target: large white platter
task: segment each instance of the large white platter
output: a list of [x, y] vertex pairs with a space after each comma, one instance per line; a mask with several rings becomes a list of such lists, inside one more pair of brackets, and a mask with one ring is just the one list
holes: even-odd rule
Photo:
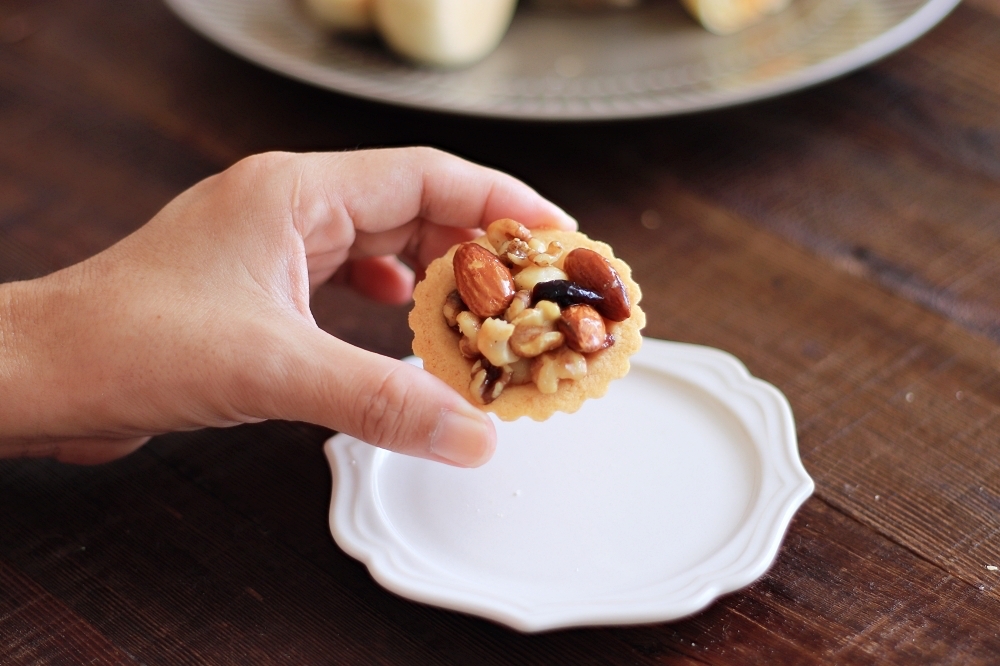
[[468, 70], [446, 71], [414, 67], [388, 54], [378, 43], [328, 37], [305, 19], [293, 0], [165, 0], [168, 5], [193, 28], [230, 51], [277, 72], [325, 88], [383, 102], [465, 114], [524, 119], [606, 119], [667, 115], [732, 105], [792, 91], [827, 80], [873, 62], [911, 42], [938, 23], [959, 0], [794, 0], [788, 9], [736, 35], [721, 37], [706, 32], [684, 13], [677, 0], [649, 0], [639, 9], [606, 13], [553, 13], [522, 2], [507, 36], [494, 54]]
[[781, 392], [751, 375], [733, 356], [711, 348], [646, 339], [628, 377], [614, 383], [605, 399], [589, 401], [576, 415], [558, 414], [542, 424], [525, 419], [497, 424], [499, 439], [495, 458], [479, 469], [465, 470], [378, 450], [346, 435], [335, 435], [325, 446], [335, 479], [329, 525], [339, 547], [366, 564], [374, 578], [387, 589], [414, 600], [486, 617], [523, 631], [540, 631], [565, 626], [654, 622], [677, 619], [702, 609], [719, 596], [752, 583], [770, 567], [794, 512], [812, 493], [813, 483], [799, 460], [792, 411]]

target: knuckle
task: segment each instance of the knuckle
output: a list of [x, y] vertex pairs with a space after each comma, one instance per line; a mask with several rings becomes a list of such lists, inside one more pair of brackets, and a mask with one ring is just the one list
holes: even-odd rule
[[416, 146], [405, 149], [414, 163], [422, 165], [426, 168], [436, 167], [448, 164], [456, 158], [447, 152], [428, 146]]
[[438, 158], [443, 157], [447, 154], [438, 149], [428, 146], [415, 146], [408, 149], [415, 155], [418, 157], [427, 158]]
[[272, 151], [245, 157], [228, 168], [224, 173], [227, 180], [232, 180], [238, 183], [252, 183], [255, 179], [278, 170], [290, 162], [295, 156], [291, 153], [276, 151]]
[[392, 450], [398, 450], [404, 443], [404, 435], [408, 434], [405, 423], [415, 407], [412, 383], [407, 378], [405, 368], [395, 367], [383, 378], [373, 393], [367, 397], [367, 404], [360, 410], [363, 415], [361, 426], [362, 438], [368, 443]]
[[269, 151], [262, 153], [256, 154], [243, 159], [237, 164], [244, 164], [249, 168], [265, 170], [286, 164], [296, 157], [293, 153], [282, 151]]

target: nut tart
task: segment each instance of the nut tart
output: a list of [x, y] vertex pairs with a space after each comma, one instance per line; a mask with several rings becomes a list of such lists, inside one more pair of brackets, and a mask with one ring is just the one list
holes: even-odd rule
[[610, 247], [575, 231], [529, 230], [512, 219], [494, 221], [481, 238], [455, 246], [428, 266], [425, 279], [416, 286], [409, 324], [414, 333], [413, 352], [423, 360], [424, 368], [456, 389], [471, 402], [507, 421], [526, 416], [543, 421], [557, 411], [575, 413], [586, 399], [604, 396], [610, 381], [627, 375], [630, 356], [639, 351], [645, 316], [639, 305], [641, 290], [632, 279], [630, 266], [615, 257]]

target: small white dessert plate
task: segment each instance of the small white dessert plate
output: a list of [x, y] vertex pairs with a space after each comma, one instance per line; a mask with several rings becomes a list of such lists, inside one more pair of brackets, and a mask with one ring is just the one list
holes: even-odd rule
[[543, 424], [524, 419], [511, 423], [497, 422], [498, 446], [494, 458], [480, 469], [466, 470], [383, 451], [340, 433], [325, 445], [335, 479], [329, 526], [341, 549], [365, 563], [374, 578], [387, 589], [414, 600], [489, 618], [525, 632], [572, 626], [670, 621], [699, 611], [721, 595], [749, 585], [770, 567], [794, 512], [813, 493], [813, 483], [799, 460], [793, 416], [787, 401], [774, 386], [753, 377], [735, 357], [711, 348], [646, 339], [626, 378], [613, 383], [605, 399], [588, 401], [576, 415], [557, 414]]

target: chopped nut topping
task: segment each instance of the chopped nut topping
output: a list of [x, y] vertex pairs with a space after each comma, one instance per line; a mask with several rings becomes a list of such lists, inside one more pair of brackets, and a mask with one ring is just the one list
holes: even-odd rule
[[550, 266], [559, 260], [563, 252], [563, 247], [558, 241], [552, 241], [548, 246], [534, 254], [528, 254], [531, 262], [540, 267], [545, 267]]
[[526, 290], [522, 290], [515, 293], [514, 297], [504, 316], [506, 321], [511, 322], [526, 309], [531, 305], [531, 293]]
[[477, 337], [477, 347], [480, 352], [492, 365], [501, 366], [512, 363], [520, 358], [510, 349], [509, 341], [515, 330], [514, 325], [500, 319], [488, 318], [482, 324]]
[[537, 283], [558, 280], [567, 280], [568, 277], [565, 272], [553, 266], [536, 266], [532, 265], [522, 269], [514, 278], [515, 287], [519, 290], [532, 290]]
[[538, 326], [542, 326], [555, 323], [561, 317], [561, 311], [558, 305], [550, 301], [542, 301], [538, 302], [533, 308], [526, 309], [511, 321], [514, 325]]
[[565, 256], [565, 271], [555, 266], [565, 254], [562, 244], [533, 238], [529, 230], [515, 220], [503, 219], [490, 224], [485, 235], [497, 254], [475, 243], [466, 243], [456, 252], [454, 264], [459, 289], [448, 295], [442, 311], [447, 324], [463, 334], [458, 346], [464, 357], [475, 360], [469, 392], [482, 404], [492, 403], [508, 385], [534, 383], [541, 394], [555, 394], [561, 380], [579, 380], [587, 375], [587, 354], [599, 352], [614, 343], [605, 318], [615, 321], [628, 316], [628, 298], [620, 279], [610, 263], [599, 253], [579, 248]]
[[481, 355], [477, 347], [469, 342], [468, 338], [463, 337], [459, 342], [459, 351], [466, 359], [478, 359]]
[[555, 393], [558, 389], [560, 379], [567, 379], [574, 380], [583, 378], [587, 373], [587, 362], [583, 355], [567, 348], [563, 348], [557, 351], [545, 353], [535, 358], [532, 363], [531, 371], [532, 379], [541, 393], [546, 394]]
[[459, 348], [462, 354], [467, 358], [475, 358], [480, 355], [477, 344], [478, 337], [482, 322], [480, 318], [470, 311], [467, 310], [459, 313], [456, 317], [456, 323], [462, 336], [463, 336], [459, 343]]
[[532, 262], [530, 257], [532, 253], [528, 244], [519, 239], [515, 238], [505, 245], [505, 253], [500, 257], [505, 259], [512, 265], [523, 267], [530, 266]]
[[532, 381], [531, 376], [531, 359], [522, 358], [506, 367], [510, 367], [512, 373], [509, 385], [519, 385], [526, 384]]
[[504, 251], [500, 256], [510, 265], [525, 268], [532, 266], [545, 267], [552, 265], [562, 256], [563, 248], [559, 242], [553, 241], [547, 245], [542, 241], [532, 238], [526, 242], [519, 238], [514, 238], [503, 245]]
[[457, 290], [453, 290], [447, 297], [443, 309], [443, 314], [449, 327], [453, 328], [457, 328], [457, 316], [462, 312], [468, 310]]
[[510, 341], [510, 348], [522, 358], [532, 358], [562, 346], [565, 340], [564, 334], [556, 330], [552, 327], [519, 325], [515, 329]]
[[506, 385], [510, 382], [512, 374], [510, 366], [498, 367], [491, 364], [486, 359], [479, 359], [472, 367], [472, 379], [470, 385], [470, 392], [475, 399], [484, 405], [493, 402], [502, 392]]
[[482, 319], [470, 311], [462, 311], [456, 317], [456, 324], [463, 336], [468, 337], [474, 345], [482, 324]]
[[564, 335], [556, 330], [556, 323], [559, 319], [561, 314], [558, 305], [549, 301], [541, 301], [533, 308], [526, 309], [513, 320], [515, 331], [510, 340], [510, 345], [514, 352], [522, 357], [533, 358], [540, 354], [560, 347], [564, 341]]
[[498, 255], [502, 257], [507, 254], [509, 244], [515, 239], [526, 242], [532, 238], [529, 230], [521, 224], [512, 219], [507, 218], [494, 221], [488, 227], [486, 233], [488, 240]]

